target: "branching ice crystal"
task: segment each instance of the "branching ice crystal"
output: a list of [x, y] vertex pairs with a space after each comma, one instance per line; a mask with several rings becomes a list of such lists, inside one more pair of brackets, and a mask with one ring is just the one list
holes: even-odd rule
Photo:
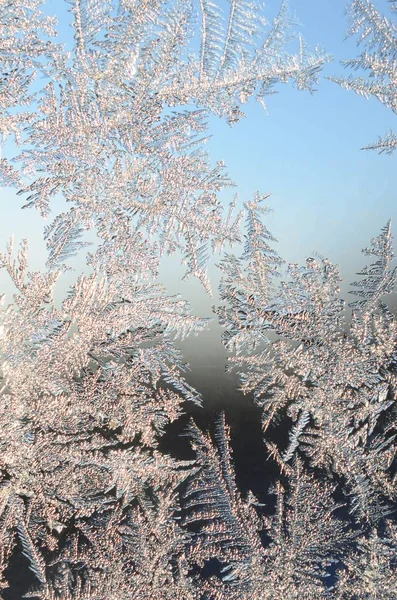
[[[339, 298], [339, 272], [326, 258], [308, 259], [305, 266], [290, 265], [288, 271], [289, 281], [282, 282], [273, 297], [268, 296], [280, 261], [266, 244], [249, 231], [247, 239], [253, 243], [254, 252], [233, 260], [228, 257], [221, 267], [226, 275], [221, 283], [221, 294], [228, 307], [219, 310], [221, 322], [226, 328], [224, 339], [228, 348], [237, 348], [237, 354], [229, 361], [240, 370], [244, 391], [253, 391], [257, 402], [263, 409], [263, 428], [265, 432], [286, 411], [295, 423], [290, 433], [289, 445], [282, 452], [270, 444], [269, 449], [283, 470], [300, 447], [315, 466], [325, 468], [344, 478], [351, 501], [351, 512], [372, 522], [388, 512], [391, 501], [396, 501], [394, 463], [395, 452], [395, 396], [396, 374], [395, 366], [396, 320], [384, 302], [384, 297], [394, 289], [397, 270], [389, 265], [393, 257], [390, 221], [364, 254], [375, 257], [375, 262], [359, 273], [365, 278], [355, 284], [353, 293], [363, 299], [352, 303], [353, 313], [350, 323], [345, 322], [344, 302]], [[255, 289], [251, 285], [251, 256], [256, 254], [260, 272], [268, 273], [268, 279]], [[269, 331], [277, 336], [277, 340], [270, 344]]]
[[[23, 190], [29, 194], [25, 206], [35, 206], [44, 216], [49, 213], [54, 196], [60, 192], [73, 206], [72, 210], [58, 216], [46, 230], [50, 268], [61, 264], [81, 247], [80, 237], [83, 231], [94, 227], [106, 250], [111, 239], [128, 232], [141, 231], [158, 236], [163, 252], [182, 250], [188, 273], [198, 277], [209, 291], [206, 267], [211, 242], [212, 250], [239, 239], [238, 222], [224, 222], [217, 192], [231, 184], [221, 163], [212, 166], [202, 146], [206, 139], [206, 120], [212, 111], [233, 123], [243, 115], [239, 107], [255, 95], [260, 100], [279, 82], [294, 80], [300, 89], [311, 89], [327, 57], [319, 52], [311, 55], [302, 47], [298, 56], [287, 52], [290, 19], [285, 4], [272, 27], [266, 27], [259, 2], [232, 0], [226, 19], [216, 3], [183, 1], [125, 2], [116, 3], [72, 0], [76, 46], [71, 67], [60, 69], [41, 93], [39, 115], [28, 125], [26, 143], [30, 146], [18, 157], [31, 178]], [[190, 46], [193, 22], [201, 21], [201, 45], [198, 58]]]
[[[260, 506], [252, 493], [243, 501], [235, 483], [230, 450], [230, 435], [223, 418], [219, 421], [216, 438], [218, 450], [214, 449], [209, 439], [195, 429], [191, 432], [202, 469], [188, 489], [187, 498], [188, 522], [196, 521], [203, 523], [192, 550], [203, 560], [215, 556], [223, 566], [221, 570], [223, 585], [215, 578], [203, 584], [210, 598], [222, 599], [229, 598], [237, 600], [282, 598], [293, 599], [326, 597], [327, 568], [343, 556], [354, 536], [335, 515], [337, 507], [332, 498], [332, 487], [326, 483], [320, 483], [303, 470], [301, 460], [296, 460], [290, 470], [290, 480], [287, 491], [279, 480], [270, 492], [276, 497], [275, 515], [256, 514]], [[269, 540], [265, 545], [263, 533]]]
[[[343, 87], [367, 98], [374, 97], [396, 114], [397, 106], [397, 28], [392, 19], [388, 19], [377, 10], [373, 3], [368, 0], [353, 0], [350, 5], [351, 26], [348, 35], [357, 37], [357, 45], [363, 45], [365, 48], [358, 58], [344, 61], [344, 66], [354, 71], [367, 71], [370, 78], [350, 76], [346, 78], [333, 78], [331, 79]], [[391, 154], [397, 146], [397, 138], [395, 133], [391, 131], [386, 136], [379, 137], [378, 141], [369, 145], [366, 149], [375, 149], [382, 153]], [[395, 0], [390, 0], [392, 13], [396, 11], [396, 5]]]

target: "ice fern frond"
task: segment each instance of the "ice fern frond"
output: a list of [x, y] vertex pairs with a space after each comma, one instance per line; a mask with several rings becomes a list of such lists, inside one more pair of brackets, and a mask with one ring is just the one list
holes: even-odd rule
[[76, 51], [78, 58], [84, 62], [88, 58], [87, 53], [89, 48], [96, 40], [101, 30], [106, 30], [106, 26], [110, 24], [109, 13], [112, 7], [112, 0], [67, 0], [68, 3], [72, 5], [71, 11], [74, 16], [73, 26], [75, 31]]
[[258, 295], [261, 294], [263, 298], [270, 298], [272, 290], [272, 276], [277, 275], [277, 269], [283, 262], [278, 256], [276, 252], [269, 246], [269, 242], [276, 242], [276, 240], [267, 229], [262, 220], [263, 216], [270, 210], [259, 204], [269, 196], [256, 195], [253, 201], [245, 204], [247, 216], [246, 221], [246, 242], [242, 259], [248, 262], [248, 272], [251, 276], [253, 285], [252, 292]]
[[[55, 26], [56, 22], [54, 18], [47, 17], [40, 9], [41, 2], [34, 0], [16, 0], [12, 2], [2, 2], [0, 12], [0, 149], [11, 135], [18, 145], [22, 143], [23, 135], [23, 129], [34, 120], [36, 108], [34, 101], [34, 86], [38, 73], [42, 73], [48, 76], [58, 69], [62, 69], [65, 63], [60, 47], [50, 39], [56, 35]], [[21, 186], [23, 178], [19, 169], [11, 166], [9, 158], [0, 157], [0, 181], [2, 186]]]
[[[353, 517], [372, 524], [382, 521], [390, 512], [396, 497], [394, 489], [395, 430], [391, 424], [394, 418], [396, 365], [395, 356], [397, 328], [395, 317], [383, 302], [384, 296], [394, 290], [396, 273], [391, 263], [393, 257], [390, 221], [364, 254], [375, 258], [375, 263], [362, 271], [363, 280], [356, 284], [359, 299], [353, 307], [353, 316], [348, 324], [345, 319], [344, 301], [340, 297], [340, 278], [338, 268], [322, 257], [307, 259], [305, 266], [289, 265], [287, 281], [282, 281], [271, 300], [262, 300], [261, 293], [245, 294], [243, 284], [248, 280], [249, 268], [244, 270], [240, 259], [230, 255], [222, 263], [224, 276], [220, 289], [222, 298], [230, 304], [218, 310], [220, 321], [227, 329], [224, 338], [230, 349], [237, 349], [231, 344], [239, 338], [245, 342], [249, 334], [256, 344], [244, 345], [245, 352], [229, 358], [229, 365], [238, 369], [243, 391], [253, 393], [255, 401], [263, 410], [262, 423], [264, 433], [277, 426], [278, 420], [286, 414], [293, 420], [288, 446], [281, 449], [272, 440], [266, 440], [267, 448], [283, 474], [290, 474], [290, 462], [298, 448], [316, 468], [322, 468], [343, 478], [343, 489], [350, 502], [350, 512]], [[258, 258], [265, 268], [268, 257], [264, 251]], [[254, 227], [248, 221], [248, 236]]]
[[230, 71], [241, 62], [245, 63], [250, 55], [250, 48], [256, 36], [260, 30], [260, 26], [265, 24], [265, 22], [258, 13], [258, 5], [250, 1], [244, 0], [230, 0], [230, 6], [225, 38], [223, 42], [217, 70], [215, 74], [215, 82], [225, 72]]
[[358, 35], [357, 43], [360, 44], [364, 42], [370, 48], [377, 48], [382, 55], [391, 52], [394, 56], [397, 51], [396, 45], [397, 43], [397, 27], [377, 10], [373, 4], [368, 0], [353, 0], [349, 8], [351, 20], [351, 25], [347, 35]]
[[266, 339], [266, 330], [272, 327], [272, 321], [271, 298], [275, 288], [275, 281], [280, 274], [280, 267], [284, 263], [270, 244], [276, 241], [264, 224], [262, 218], [270, 209], [259, 204], [268, 197], [257, 194], [253, 201], [245, 204], [246, 220], [246, 229], [244, 250], [242, 256], [226, 255], [219, 266], [223, 274], [219, 288], [221, 300], [227, 304], [217, 309], [221, 325], [225, 327], [224, 341], [227, 347], [238, 351], [247, 346], [251, 347]]
[[[387, 107], [395, 114], [397, 113], [397, 96], [396, 92], [397, 74], [397, 27], [392, 21], [381, 14], [369, 0], [353, 0], [350, 5], [350, 15], [351, 25], [347, 35], [356, 37], [358, 45], [364, 45], [364, 50], [358, 58], [351, 60], [346, 60], [342, 63], [345, 67], [354, 70], [363, 70], [368, 72], [369, 79], [362, 77], [332, 78], [330, 79], [343, 87], [367, 98], [374, 97]], [[393, 152], [396, 146], [394, 133], [391, 132], [384, 137], [380, 137], [378, 142], [366, 146], [365, 149], [375, 149], [389, 154]]]
[[378, 150], [379, 153], [392, 154], [397, 147], [397, 136], [391, 131], [384, 137], [379, 137], [378, 141], [363, 148], [363, 149], [367, 149], [371, 150], [373, 149]]
[[289, 444], [282, 456], [282, 460], [287, 463], [293, 456], [298, 447], [300, 442], [300, 438], [302, 435], [310, 420], [310, 412], [303, 412], [300, 416], [296, 424], [291, 431], [289, 435]]
[[397, 535], [395, 523], [388, 520], [382, 532], [375, 529], [368, 535], [364, 536], [359, 539], [356, 551], [345, 558], [345, 568], [338, 573], [335, 589], [335, 599], [340, 600], [351, 597], [364, 598], [370, 597], [375, 598], [380, 594], [384, 599], [390, 600], [394, 597], [397, 584], [397, 571], [395, 567], [395, 552], [397, 545]]
[[[297, 459], [288, 470], [289, 482], [286, 490], [279, 482], [271, 492], [276, 495], [276, 510], [273, 516], [261, 518], [256, 512], [261, 505], [251, 499], [245, 504], [236, 492], [235, 476], [231, 463], [228, 434], [222, 417], [216, 436], [218, 440], [216, 445], [196, 430], [192, 432], [200, 467], [197, 481], [189, 486], [186, 494], [188, 516], [190, 511], [195, 511], [194, 517], [188, 518], [186, 523], [195, 522], [199, 528], [198, 537], [192, 548], [192, 561], [204, 566], [210, 559], [216, 558], [222, 565], [220, 582], [213, 578], [204, 583], [202, 590], [217, 599], [247, 600], [251, 598], [269, 600], [275, 596], [291, 599], [300, 597], [303, 589], [307, 598], [325, 598], [327, 571], [347, 550], [352, 537], [342, 522], [337, 519], [335, 512], [339, 507], [332, 499], [333, 488], [327, 484], [317, 482], [315, 478], [304, 471], [302, 463]], [[267, 542], [261, 533], [266, 533]]]
[[209, 560], [216, 558], [226, 565], [224, 570], [227, 580], [243, 580], [249, 577], [249, 566], [253, 560], [259, 560], [262, 550], [260, 539], [257, 530], [260, 526], [260, 522], [253, 508], [242, 499], [236, 485], [234, 469], [231, 460], [230, 435], [222, 414], [217, 426], [216, 437], [217, 443], [215, 447], [209, 437], [203, 434], [195, 425], [191, 424], [189, 430], [193, 448], [195, 450], [200, 471], [189, 484], [184, 496], [183, 508], [186, 513], [184, 524], [200, 524], [200, 530], [192, 549], [192, 561], [202, 566]]
[[272, 539], [267, 551], [267, 573], [263, 582], [265, 588], [271, 585], [273, 596], [269, 593], [263, 598], [282, 597], [290, 599], [297, 598], [303, 592], [305, 598], [327, 598], [325, 587], [327, 576], [327, 569], [337, 561], [346, 551], [352, 537], [343, 524], [335, 515], [338, 505], [331, 499], [332, 488], [329, 484], [322, 485], [311, 475], [305, 472], [302, 464], [299, 460], [295, 460], [287, 490], [278, 482], [273, 490], [276, 497], [276, 511], [273, 517], [269, 518], [267, 535]]
[[200, 0], [200, 4], [202, 24], [202, 29], [200, 53], [200, 76], [209, 76], [215, 71], [217, 62], [217, 57], [222, 41], [222, 12], [218, 3], [212, 0]]
[[44, 237], [47, 241], [47, 247], [50, 251], [47, 266], [51, 269], [65, 267], [66, 260], [78, 254], [80, 250], [90, 244], [80, 240], [84, 232], [84, 228], [80, 221], [78, 212], [72, 210], [66, 215], [55, 219], [51, 226], [47, 227], [44, 231]]
[[357, 274], [364, 276], [361, 280], [352, 284], [356, 289], [349, 292], [362, 298], [350, 304], [354, 311], [354, 317], [362, 322], [367, 322], [372, 317], [376, 310], [382, 307], [382, 302], [385, 296], [389, 294], [394, 290], [397, 274], [397, 267], [391, 268], [391, 264], [393, 259], [393, 240], [391, 230], [391, 219], [383, 228], [380, 235], [372, 240], [370, 247], [362, 250], [364, 254], [377, 259], [374, 263], [366, 267]]
[[23, 521], [19, 520], [17, 528], [22, 547], [24, 556], [29, 560], [29, 567], [41, 584], [46, 584], [45, 563], [39, 552], [35, 546]]

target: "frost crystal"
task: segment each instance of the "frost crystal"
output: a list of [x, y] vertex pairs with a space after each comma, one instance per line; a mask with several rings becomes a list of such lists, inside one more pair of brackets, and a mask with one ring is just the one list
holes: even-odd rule
[[[344, 66], [354, 71], [367, 71], [370, 78], [350, 76], [346, 78], [330, 78], [343, 87], [367, 98], [374, 97], [396, 114], [397, 110], [397, 28], [393, 21], [382, 15], [369, 0], [352, 0], [350, 7], [351, 26], [348, 35], [357, 37], [357, 45], [363, 45], [365, 48], [358, 58], [343, 61]], [[378, 141], [369, 145], [365, 149], [375, 149], [382, 153], [391, 154], [397, 146], [397, 135], [391, 131], [385, 137], [379, 137]], [[396, 0], [389, 0], [393, 14], [396, 10]]]

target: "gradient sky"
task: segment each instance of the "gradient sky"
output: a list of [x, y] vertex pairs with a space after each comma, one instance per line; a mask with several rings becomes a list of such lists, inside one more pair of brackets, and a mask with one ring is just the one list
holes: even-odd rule
[[[213, 136], [207, 147], [214, 161], [222, 159], [227, 166], [230, 177], [235, 181], [241, 202], [250, 199], [256, 190], [271, 194], [268, 204], [275, 210], [266, 223], [278, 240], [277, 250], [287, 262], [301, 262], [316, 251], [340, 266], [342, 274], [348, 281], [355, 280], [355, 272], [361, 268], [364, 260], [359, 252], [392, 216], [397, 228], [397, 155], [387, 156], [360, 149], [397, 125], [394, 115], [375, 100], [367, 100], [343, 89], [325, 78], [345, 73], [338, 61], [356, 56], [359, 52], [353, 39], [345, 39], [348, 22], [345, 0], [290, 0], [290, 6], [302, 24], [299, 28], [310, 48], [319, 43], [335, 59], [325, 67], [314, 95], [298, 91], [287, 85], [278, 85], [279, 93], [268, 99], [268, 116], [258, 103], [252, 102], [247, 107], [247, 118], [232, 128], [215, 117], [210, 120], [210, 132]], [[3, 250], [11, 232], [15, 233], [16, 241], [28, 236], [30, 243], [30, 264], [34, 270], [45, 262], [45, 248], [42, 239], [42, 220], [36, 212], [19, 210], [23, 202], [11, 189], [5, 189], [1, 197], [0, 239]], [[214, 300], [205, 296], [197, 282], [181, 283], [182, 268], [172, 259], [166, 258], [161, 274], [171, 293], [180, 292], [189, 299], [196, 314], [210, 316]], [[68, 5], [60, 0], [53, 0], [45, 10], [49, 14], [54, 10], [60, 21], [59, 40], [71, 44], [71, 15], [66, 12]], [[269, 16], [274, 15], [280, 4], [279, 0], [268, 0]], [[387, 0], [375, 0], [374, 4], [387, 15], [389, 6]], [[196, 344], [196, 352], [200, 352], [211, 340], [204, 335]], [[0, 285], [9, 290], [4, 274], [0, 274]], [[218, 275], [212, 267], [211, 272], [215, 285]], [[217, 342], [213, 348], [214, 360], [219, 348]], [[84, 265], [81, 259], [75, 263], [78, 267]], [[63, 282], [71, 281], [73, 276], [68, 276]], [[206, 353], [205, 363], [211, 360]]]
[[[213, 136], [207, 147], [214, 160], [224, 159], [241, 201], [249, 200], [256, 191], [271, 193], [268, 203], [275, 211], [268, 217], [267, 226], [278, 239], [277, 250], [287, 262], [301, 262], [316, 251], [340, 266], [342, 276], [348, 281], [354, 280], [356, 271], [364, 264], [365, 258], [360, 252], [380, 230], [391, 216], [397, 224], [397, 155], [380, 155], [373, 151], [359, 150], [397, 125], [395, 115], [374, 99], [367, 100], [341, 88], [326, 77], [348, 74], [340, 64], [341, 60], [354, 57], [360, 52], [354, 39], [345, 39], [348, 23], [345, 1], [290, 0], [290, 5], [302, 23], [300, 30], [310, 47], [320, 43], [335, 59], [325, 67], [314, 95], [299, 91], [288, 85], [279, 85], [277, 94], [268, 99], [268, 116], [259, 104], [253, 101], [248, 105], [246, 118], [232, 128], [215, 117], [211, 120], [210, 129]], [[210, 306], [212, 301], [201, 296], [198, 283], [186, 284], [186, 291], [197, 309]], [[177, 269], [166, 277], [176, 291], [182, 270]], [[374, 4], [387, 15], [389, 5], [385, 0]], [[267, 5], [274, 7], [280, 4], [274, 0]], [[218, 274], [213, 272], [214, 283]]]

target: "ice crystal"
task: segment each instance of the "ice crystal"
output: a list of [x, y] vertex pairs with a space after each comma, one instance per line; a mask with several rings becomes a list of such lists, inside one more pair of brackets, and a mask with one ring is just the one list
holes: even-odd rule
[[[231, 183], [221, 162], [213, 166], [203, 146], [207, 136], [207, 119], [213, 111], [233, 123], [243, 115], [239, 107], [255, 95], [260, 100], [279, 82], [294, 80], [300, 89], [310, 89], [327, 57], [319, 52], [310, 55], [304, 48], [298, 55], [288, 53], [290, 17], [284, 4], [272, 27], [266, 26], [259, 3], [237, 0], [231, 2], [227, 18], [223, 17], [220, 7], [212, 2], [170, 2], [112, 2], [72, 1], [76, 45], [72, 65], [57, 72], [40, 96], [40, 110], [27, 129], [26, 143], [30, 148], [22, 152], [20, 159], [31, 177], [23, 192], [28, 194], [25, 206], [35, 206], [44, 216], [49, 213], [54, 197], [60, 193], [73, 205], [72, 210], [57, 216], [46, 232], [50, 267], [56, 267], [81, 248], [80, 238], [84, 230], [95, 228], [104, 246], [127, 231], [144, 231], [159, 238], [163, 252], [182, 251], [188, 274], [198, 277], [206, 288], [210, 289], [206, 268], [210, 249], [239, 239], [238, 220], [224, 222], [218, 191]], [[192, 25], [198, 18], [201, 23], [201, 45], [198, 57], [192, 52]]]
[[[255, 251], [240, 258], [227, 258], [221, 266], [225, 274], [220, 286], [222, 298], [228, 304], [218, 310], [221, 322], [226, 328], [224, 339], [226, 347], [238, 350], [229, 362], [240, 371], [244, 391], [253, 391], [256, 401], [263, 409], [263, 425], [264, 431], [286, 411], [295, 423], [291, 431], [288, 446], [281, 453], [273, 446], [268, 447], [281, 466], [289, 462], [300, 447], [317, 467], [324, 467], [344, 478], [349, 492], [352, 496], [351, 511], [359, 514], [361, 518], [375, 521], [388, 511], [387, 505], [396, 500], [393, 462], [395, 455], [395, 370], [396, 320], [384, 302], [385, 296], [395, 288], [396, 269], [391, 266], [392, 254], [391, 222], [363, 253], [376, 258], [375, 262], [360, 272], [364, 278], [353, 284], [356, 289], [352, 292], [363, 299], [352, 303], [353, 313], [351, 320], [347, 323], [344, 303], [340, 298], [338, 269], [325, 258], [308, 259], [305, 266], [288, 265], [288, 281], [282, 281], [272, 297], [268, 294], [274, 285], [280, 260], [260, 238], [253, 237], [249, 230], [247, 238]], [[251, 256], [255, 256], [260, 272], [267, 272], [267, 280], [255, 288], [251, 284]]]
[[[365, 48], [358, 58], [343, 61], [344, 66], [354, 71], [368, 71], [368, 77], [360, 76], [356, 78], [352, 75], [346, 78], [333, 78], [331, 79], [343, 87], [367, 98], [374, 97], [395, 114], [397, 110], [397, 28], [393, 20], [383, 16], [369, 0], [353, 0], [350, 5], [351, 26], [347, 34], [356, 37], [357, 45], [361, 45]], [[379, 137], [378, 141], [369, 145], [365, 149], [375, 149], [382, 153], [391, 154], [397, 146], [397, 138], [395, 133], [391, 131], [383, 137]], [[395, 0], [389, 0], [391, 4], [391, 8], [394, 13], [396, 8]]]
[[230, 450], [230, 433], [222, 416], [217, 429], [217, 448], [195, 428], [191, 431], [201, 469], [198, 475], [188, 488], [185, 508], [188, 512], [187, 522], [200, 522], [201, 526], [193, 548], [193, 559], [197, 553], [200, 561], [216, 557], [222, 566], [222, 584], [215, 578], [203, 584], [210, 598], [222, 599], [229, 598], [237, 600], [282, 598], [293, 599], [326, 597], [327, 568], [340, 558], [354, 537], [336, 516], [337, 506], [332, 498], [332, 488], [329, 484], [316, 481], [313, 476], [305, 472], [300, 461], [296, 460], [290, 470], [290, 480], [287, 491], [279, 480], [273, 489], [269, 490], [276, 498], [275, 513], [271, 516], [261, 515], [259, 504], [251, 492], [245, 500], [241, 496], [236, 485]]

